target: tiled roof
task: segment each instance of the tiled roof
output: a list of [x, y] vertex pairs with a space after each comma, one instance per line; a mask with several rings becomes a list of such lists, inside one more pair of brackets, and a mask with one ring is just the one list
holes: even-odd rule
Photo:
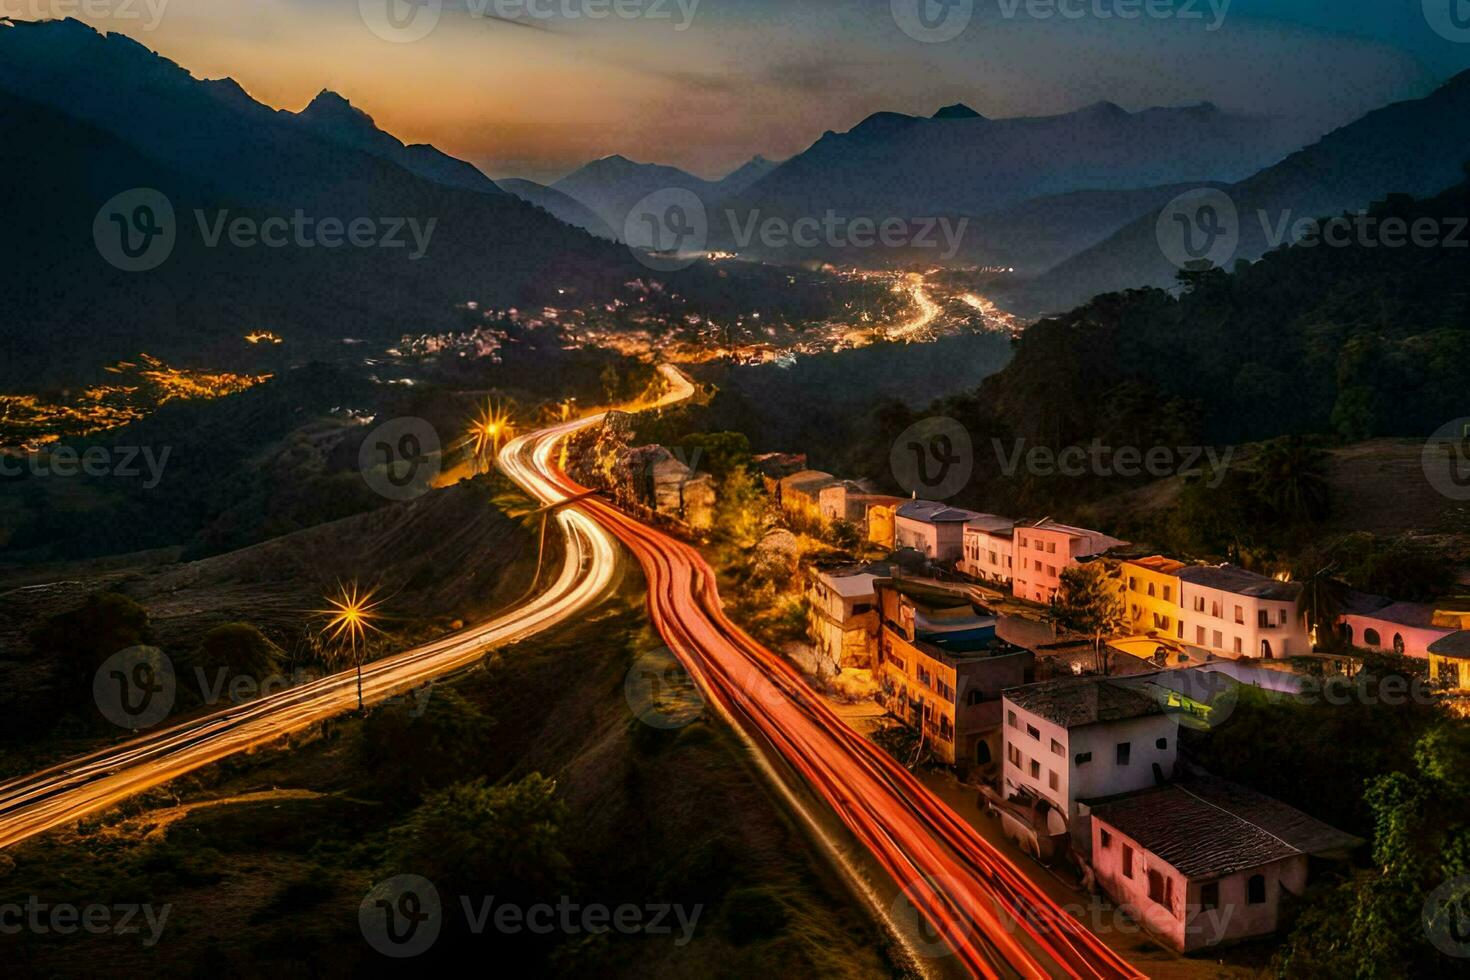
[[1155, 699], [1131, 687], [1115, 683], [1107, 678], [1085, 677], [1060, 679], [1006, 690], [1004, 696], [1018, 706], [1066, 728], [1072, 728], [1102, 722], [1115, 721], [1163, 713], [1163, 709]]
[[1295, 601], [1303, 588], [1299, 583], [1286, 583], [1231, 565], [1186, 567], [1178, 573], [1181, 580], [1238, 595], [1277, 601]]
[[1168, 575], [1172, 575], [1187, 567], [1185, 563], [1162, 556], [1154, 556], [1127, 560], [1126, 564], [1132, 564], [1148, 570]]
[[1385, 622], [1412, 628], [1433, 628], [1436, 611], [1432, 605], [1399, 601], [1374, 612], [1360, 615]]
[[1326, 854], [1347, 851], [1363, 842], [1286, 804], [1242, 786], [1214, 778], [1202, 778], [1150, 789], [1091, 804], [1092, 817], [1112, 826], [1187, 877], [1195, 879], [1216, 878], [1299, 855]]
[[928, 523], [963, 523], [980, 516], [974, 512], [931, 501], [912, 500], [897, 509], [898, 516]]
[[1470, 659], [1470, 631], [1457, 631], [1430, 644], [1427, 649], [1430, 654], [1455, 659]]

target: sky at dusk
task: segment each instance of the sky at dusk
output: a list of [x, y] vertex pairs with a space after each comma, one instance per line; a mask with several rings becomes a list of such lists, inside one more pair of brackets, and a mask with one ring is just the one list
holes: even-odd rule
[[[719, 176], [756, 154], [782, 159], [805, 148], [827, 130], [845, 130], [876, 110], [923, 113], [959, 100], [992, 117], [1060, 113], [1107, 98], [1129, 109], [1210, 101], [1226, 109], [1291, 118], [1307, 139], [1393, 100], [1419, 96], [1470, 64], [1470, 38], [1460, 44], [1434, 31], [1423, 9], [1442, 0], [1132, 0], [1135, 5], [1185, 16], [1117, 18], [1120, 0], [1059, 0], [1069, 17], [1036, 0], [974, 0], [968, 26], [954, 39], [928, 44], [903, 32], [888, 0], [616, 0], [623, 11], [657, 15], [593, 19], [586, 14], [615, 0], [531, 0], [544, 16], [521, 15], [525, 0], [448, 0], [425, 37], [409, 42], [386, 40], [369, 25], [383, 23], [384, 0], [134, 0], [131, 9], [160, 11], [156, 26], [95, 14], [80, 17], [102, 30], [121, 30], [204, 77], [233, 76], [258, 99], [281, 108], [300, 109], [323, 87], [339, 91], [406, 142], [429, 142], [477, 164], [494, 177], [523, 176], [550, 181], [589, 160], [612, 154], [680, 166], [704, 176]], [[0, 10], [23, 17], [51, 15], [46, 0], [0, 0]]]

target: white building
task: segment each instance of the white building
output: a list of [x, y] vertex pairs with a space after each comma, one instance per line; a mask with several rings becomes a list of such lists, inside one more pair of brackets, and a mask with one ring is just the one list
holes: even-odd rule
[[1301, 584], [1282, 582], [1230, 565], [1187, 567], [1178, 571], [1181, 587], [1181, 615], [1184, 642], [1224, 656], [1283, 659], [1312, 652], [1305, 618], [1296, 607], [1302, 588]]
[[963, 557], [959, 569], [961, 573], [987, 582], [1010, 585], [1013, 575], [1013, 550], [1015, 521], [992, 515], [979, 515], [966, 523], [963, 534]]
[[1136, 687], [1111, 678], [1084, 677], [1055, 680], [1004, 691], [1004, 744], [1003, 788], [1008, 796], [1024, 790], [1053, 802], [1064, 816], [1074, 843], [1085, 852], [1091, 846], [1090, 811], [1084, 802], [1158, 785], [1172, 777], [1177, 755], [1177, 721], [1166, 713], [1158, 700]]
[[915, 500], [904, 504], [897, 509], [895, 520], [895, 549], [912, 549], [934, 560], [942, 562], [958, 562], [963, 558], [965, 524], [981, 516], [975, 512], [953, 507], [937, 502]]
[[825, 675], [836, 675], [846, 668], [873, 669], [879, 625], [876, 589], [878, 583], [892, 581], [888, 575], [870, 570], [847, 574], [815, 570], [810, 573], [807, 594], [810, 606], [808, 621], [815, 648], [819, 672]]

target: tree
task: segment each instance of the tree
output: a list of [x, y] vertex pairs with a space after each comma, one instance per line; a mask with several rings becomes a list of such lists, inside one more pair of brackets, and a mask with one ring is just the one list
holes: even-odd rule
[[249, 677], [259, 680], [281, 673], [285, 658], [284, 652], [250, 623], [234, 622], [218, 626], [206, 633], [197, 652], [191, 659], [193, 665], [212, 675], [223, 671], [230, 677]]
[[1049, 607], [1048, 619], [1061, 629], [1091, 637], [1094, 645], [1096, 670], [1104, 676], [1110, 672], [1111, 658], [1105, 651], [1104, 638], [1121, 631], [1126, 626], [1126, 611], [1115, 570], [1110, 570], [1100, 561], [1066, 567], [1060, 575], [1061, 584]]
[[389, 790], [418, 794], [483, 770], [483, 761], [489, 756], [489, 733], [495, 722], [462, 696], [448, 687], [434, 687], [392, 702], [373, 711], [364, 722], [359, 750], [361, 766]]
[[91, 596], [78, 608], [51, 616], [32, 632], [31, 642], [36, 654], [51, 660], [52, 669], [70, 695], [89, 698], [94, 674], [107, 658], [123, 650], [152, 643], [152, 634], [147, 611], [132, 599], [118, 592], [102, 592]]
[[1330, 492], [1326, 477], [1326, 455], [1320, 450], [1310, 446], [1298, 435], [1268, 444], [1257, 461], [1254, 489], [1257, 495], [1267, 506], [1274, 523], [1285, 528], [1300, 528], [1318, 523], [1326, 517], [1330, 509]]
[[395, 868], [409, 868], [435, 882], [444, 894], [490, 894], [507, 903], [543, 901], [568, 884], [571, 866], [561, 849], [562, 828], [569, 810], [556, 796], [556, 782], [533, 773], [517, 783], [493, 787], [481, 780], [458, 783], [430, 795], [391, 835], [391, 850]]
[[[697, 470], [701, 466], [718, 479], [724, 479], [739, 469], [747, 469], [752, 463], [752, 454], [749, 438], [743, 433], [737, 432], [690, 433], [679, 440], [679, 445], [689, 455], [681, 461]], [[694, 455], [695, 451], [700, 453], [697, 461]]]
[[720, 482], [717, 506], [717, 520], [720, 533], [738, 547], [745, 549], [753, 548], [760, 540], [764, 530], [766, 500], [755, 478], [747, 469], [737, 468]]

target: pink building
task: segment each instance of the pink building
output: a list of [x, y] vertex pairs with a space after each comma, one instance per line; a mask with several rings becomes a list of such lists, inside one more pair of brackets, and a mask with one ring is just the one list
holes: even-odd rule
[[1353, 646], [1423, 659], [1427, 659], [1431, 645], [1455, 631], [1451, 628], [1436, 626], [1434, 622], [1437, 613], [1432, 605], [1403, 602], [1389, 604], [1375, 611], [1361, 611], [1346, 613], [1341, 617], [1340, 626], [1344, 640]]
[[1278, 927], [1282, 895], [1300, 896], [1307, 885], [1310, 856], [1342, 860], [1362, 842], [1278, 801], [1241, 786], [1212, 778], [1202, 778], [1141, 791], [1091, 805], [1092, 863], [1098, 885], [1159, 940], [1184, 953], [1274, 932]]
[[1096, 556], [1126, 543], [1096, 531], [1073, 527], [1046, 520], [1035, 524], [1018, 524], [1014, 530], [1013, 569], [1013, 594], [1019, 598], [1042, 603], [1049, 603], [1059, 589], [1062, 570], [1084, 558]]
[[958, 562], [962, 559], [965, 526], [968, 521], [981, 516], [975, 512], [953, 507], [937, 502], [914, 500], [903, 504], [897, 508], [895, 520], [895, 548], [900, 549], [912, 549], [938, 562]]
[[1013, 549], [1015, 521], [992, 515], [979, 515], [966, 523], [963, 534], [963, 557], [959, 567], [961, 573], [980, 580], [996, 584], [1010, 585], [1013, 577]]

